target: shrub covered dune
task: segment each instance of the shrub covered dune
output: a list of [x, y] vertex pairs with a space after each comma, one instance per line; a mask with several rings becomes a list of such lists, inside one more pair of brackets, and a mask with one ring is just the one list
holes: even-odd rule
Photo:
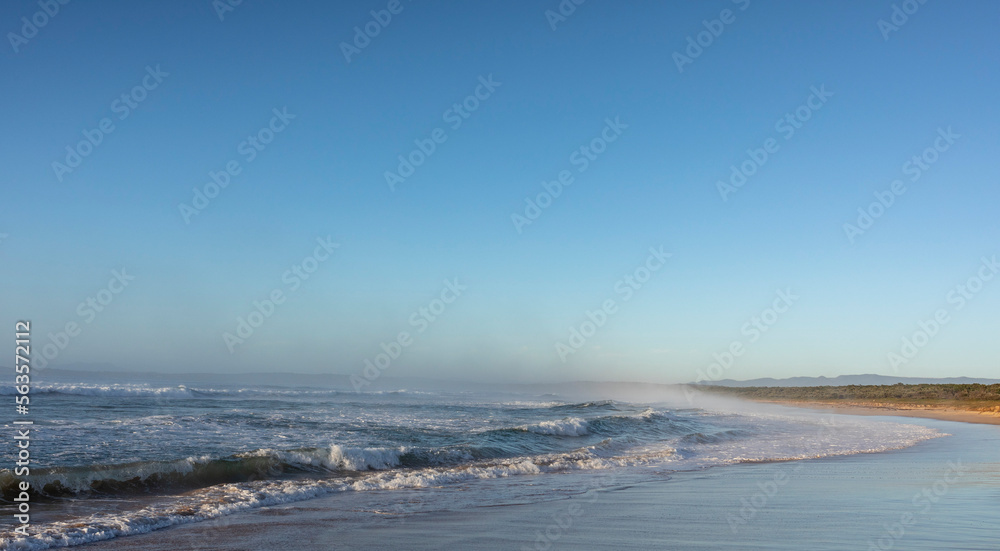
[[702, 390], [762, 401], [822, 402], [852, 404], [879, 407], [952, 407], [963, 410], [1000, 412], [1000, 384], [915, 384], [909, 385], [900, 383], [893, 385], [867, 385], [788, 387], [740, 387], [700, 386]]

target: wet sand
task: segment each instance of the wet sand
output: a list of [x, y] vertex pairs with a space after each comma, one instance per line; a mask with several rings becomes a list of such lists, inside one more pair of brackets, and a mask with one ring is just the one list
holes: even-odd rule
[[[841, 550], [904, 549], [917, 551], [966, 550], [996, 550], [1000, 523], [1000, 428], [993, 426], [887, 416], [886, 420], [931, 426], [951, 435], [890, 452], [764, 464], [746, 464], [687, 472], [648, 472], [640, 476], [589, 472], [477, 481], [452, 487], [396, 491], [398, 507], [384, 510], [384, 497], [372, 492], [341, 494], [90, 545], [87, 549], [161, 551], [180, 549], [244, 550], [299, 549], [506, 549], [546, 551], [552, 549], [700, 550], [731, 549], [778, 550]], [[472, 500], [484, 490], [502, 497], [497, 505], [481, 506]]]

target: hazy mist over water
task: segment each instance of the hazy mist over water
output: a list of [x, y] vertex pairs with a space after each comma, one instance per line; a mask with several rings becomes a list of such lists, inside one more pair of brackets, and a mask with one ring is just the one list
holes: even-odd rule
[[0, 341], [1, 403], [0, 551], [29, 551], [81, 545], [113, 551], [197, 549], [631, 549], [906, 550], [995, 549], [998, 507], [1000, 247], [1000, 142], [998, 2], [780, 0], [483, 2], [387, 0], [343, 2], [9, 0], [0, 4], [0, 75], [4, 76], [0, 141]]

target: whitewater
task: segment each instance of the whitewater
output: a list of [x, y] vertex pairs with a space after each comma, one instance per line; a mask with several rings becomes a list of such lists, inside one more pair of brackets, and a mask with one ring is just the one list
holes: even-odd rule
[[[33, 388], [34, 466], [29, 477], [16, 477], [10, 469], [0, 469], [4, 514], [12, 514], [14, 490], [21, 479], [32, 483], [34, 508], [45, 511], [34, 518], [30, 537], [3, 532], [0, 549], [36, 549], [78, 545], [205, 520], [262, 507], [340, 493], [377, 491], [390, 507], [396, 490], [466, 485], [471, 492], [482, 479], [519, 480], [578, 472], [658, 473], [718, 468], [742, 463], [788, 461], [901, 449], [943, 434], [918, 425], [797, 413], [785, 409], [695, 405], [682, 400], [583, 400], [566, 395], [505, 392], [405, 390], [358, 392], [349, 389], [255, 385], [172, 385], [88, 380], [42, 383]], [[13, 454], [7, 448], [1, 465], [13, 465]], [[496, 497], [483, 491], [477, 500], [487, 504]]]

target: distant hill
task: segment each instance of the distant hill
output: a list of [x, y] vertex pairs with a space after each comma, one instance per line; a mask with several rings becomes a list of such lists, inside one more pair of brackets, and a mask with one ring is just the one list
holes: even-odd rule
[[768, 378], [763, 378], [740, 381], [731, 379], [691, 384], [733, 387], [802, 387], [825, 386], [870, 385], [891, 385], [899, 383], [908, 384], [995, 384], [1000, 383], [998, 379], [973, 378], [965, 377], [937, 378], [902, 377], [871, 374], [861, 374], [859, 375], [843, 375], [831, 378], [822, 376], [816, 377], [794, 377], [782, 379]]

